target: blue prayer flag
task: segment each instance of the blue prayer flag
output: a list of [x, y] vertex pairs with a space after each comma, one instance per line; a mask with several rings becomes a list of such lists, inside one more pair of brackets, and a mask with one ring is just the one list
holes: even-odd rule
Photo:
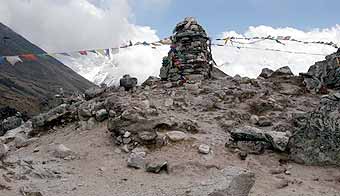
[[5, 62], [5, 58], [4, 57], [0, 57], [0, 65], [4, 64]]

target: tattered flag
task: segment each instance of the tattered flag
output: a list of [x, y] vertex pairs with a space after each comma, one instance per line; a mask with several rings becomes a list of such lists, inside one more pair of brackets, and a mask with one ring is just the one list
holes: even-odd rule
[[39, 59], [33, 54], [23, 54], [25, 55], [20, 55], [20, 58], [24, 60], [31, 61], [36, 61]]
[[8, 62], [12, 65], [15, 65], [16, 63], [23, 62], [21, 58], [18, 56], [7, 56], [9, 57], [5, 57]]
[[87, 55], [87, 51], [80, 51], [78, 52], [82, 55]]

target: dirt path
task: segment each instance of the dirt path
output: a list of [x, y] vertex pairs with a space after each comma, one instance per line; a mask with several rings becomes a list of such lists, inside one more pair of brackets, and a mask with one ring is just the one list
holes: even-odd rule
[[[309, 167], [290, 163], [283, 166], [289, 169], [290, 175], [282, 173], [274, 175], [271, 170], [279, 167], [280, 155], [268, 152], [262, 155], [249, 155], [245, 161], [241, 161], [236, 154], [225, 148], [222, 142], [209, 137], [210, 133], [194, 135], [192, 139], [183, 142], [173, 143], [155, 151], [148, 151], [146, 160], [168, 160], [170, 167], [170, 174], [152, 174], [126, 167], [127, 154], [122, 151], [112, 143], [110, 134], [106, 130], [105, 122], [101, 127], [93, 130], [75, 130], [73, 125], [45, 135], [29, 146], [18, 150], [10, 155], [7, 160], [33, 161], [32, 165], [39, 165], [43, 168], [50, 168], [56, 177], [34, 177], [30, 174], [21, 174], [28, 176], [28, 180], [16, 180], [8, 183], [13, 190], [4, 190], [0, 191], [0, 196], [19, 196], [19, 187], [25, 185], [34, 186], [40, 189], [44, 195], [63, 196], [92, 196], [96, 195], [107, 196], [143, 195], [147, 196], [158, 195], [176, 195], [180, 192], [184, 192], [189, 196], [191, 187], [184, 187], [178, 186], [182, 183], [200, 182], [203, 187], [209, 184], [205, 176], [212, 176], [220, 169], [229, 166], [235, 166], [249, 169], [256, 174], [256, 183], [251, 191], [250, 196], [275, 196], [279, 195], [314, 196], [318, 195], [335, 196], [340, 195], [340, 169], [332, 168]], [[51, 146], [62, 143], [76, 153], [76, 158], [72, 160], [57, 159], [52, 156]], [[210, 145], [213, 151], [208, 155], [198, 154], [197, 146], [204, 141]], [[12, 170], [16, 171], [17, 165], [8, 171], [0, 169], [1, 174], [5, 174]], [[285, 181], [289, 185], [284, 187]], [[217, 135], [224, 134], [220, 131]], [[39, 152], [32, 153], [38, 149]]]

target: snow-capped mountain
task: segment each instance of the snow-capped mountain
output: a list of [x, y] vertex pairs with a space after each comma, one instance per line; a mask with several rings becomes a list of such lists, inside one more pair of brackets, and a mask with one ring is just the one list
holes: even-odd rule
[[[326, 45], [309, 43], [309, 44], [290, 41], [281, 41], [281, 44], [271, 40], [263, 40], [254, 43], [254, 40], [239, 40], [240, 43], [229, 43], [225, 46], [213, 46], [212, 50], [214, 58], [219, 68], [229, 75], [234, 75], [238, 74], [242, 76], [257, 77], [263, 68], [276, 69], [285, 66], [289, 66], [295, 74], [307, 71], [309, 67], [317, 61], [323, 60], [325, 56], [336, 51], [336, 48]], [[137, 77], [140, 83], [150, 76], [158, 76], [161, 65], [162, 59], [167, 53], [169, 49], [169, 45], [157, 46], [155, 49], [150, 46], [144, 46], [143, 45], [120, 49], [118, 53], [112, 54], [110, 59], [101, 55], [93, 54], [86, 56], [82, 56], [70, 57], [62, 55], [57, 56], [58, 59], [84, 77], [97, 84], [105, 83], [109, 85], [117, 84], [122, 75], [127, 74]], [[340, 26], [338, 25], [330, 29], [314, 30], [306, 32], [291, 28], [286, 28], [276, 29], [266, 26], [250, 27], [248, 31], [243, 34], [239, 34], [233, 31], [223, 33], [222, 37], [247, 37], [290, 36], [296, 40], [305, 41], [316, 41], [333, 42], [339, 45], [340, 41]], [[264, 49], [270, 49], [294, 52], [311, 53], [309, 54], [300, 54], [276, 51], [269, 51]], [[223, 43], [223, 41], [212, 41], [215, 43]]]

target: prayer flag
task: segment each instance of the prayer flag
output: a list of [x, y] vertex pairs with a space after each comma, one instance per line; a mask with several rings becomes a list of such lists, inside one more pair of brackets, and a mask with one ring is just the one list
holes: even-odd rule
[[80, 51], [78, 52], [82, 55], [87, 55], [87, 51]]
[[66, 56], [70, 56], [71, 58], [71, 55], [67, 53], [59, 53], [62, 55]]
[[0, 65], [4, 64], [5, 62], [5, 58], [4, 57], [0, 57]]
[[89, 52], [96, 54], [97, 54], [96, 50], [89, 50]]
[[291, 36], [288, 36], [284, 37], [284, 40], [290, 40], [291, 38]]
[[109, 57], [110, 59], [110, 49], [105, 49], [105, 55]]
[[105, 56], [105, 52], [104, 49], [99, 49], [95, 51], [98, 51], [96, 52], [102, 55], [103, 56]]
[[25, 55], [20, 55], [21, 59], [29, 61], [36, 61], [39, 59], [33, 54], [23, 54]]
[[12, 65], [14, 66], [15, 64], [19, 62], [23, 62], [22, 59], [21, 60], [19, 56], [7, 56], [9, 57], [5, 57], [8, 62]]
[[144, 41], [142, 44], [145, 46], [151, 45], [150, 44]]
[[226, 45], [230, 39], [229, 37], [222, 39], [226, 42], [223, 43]]

